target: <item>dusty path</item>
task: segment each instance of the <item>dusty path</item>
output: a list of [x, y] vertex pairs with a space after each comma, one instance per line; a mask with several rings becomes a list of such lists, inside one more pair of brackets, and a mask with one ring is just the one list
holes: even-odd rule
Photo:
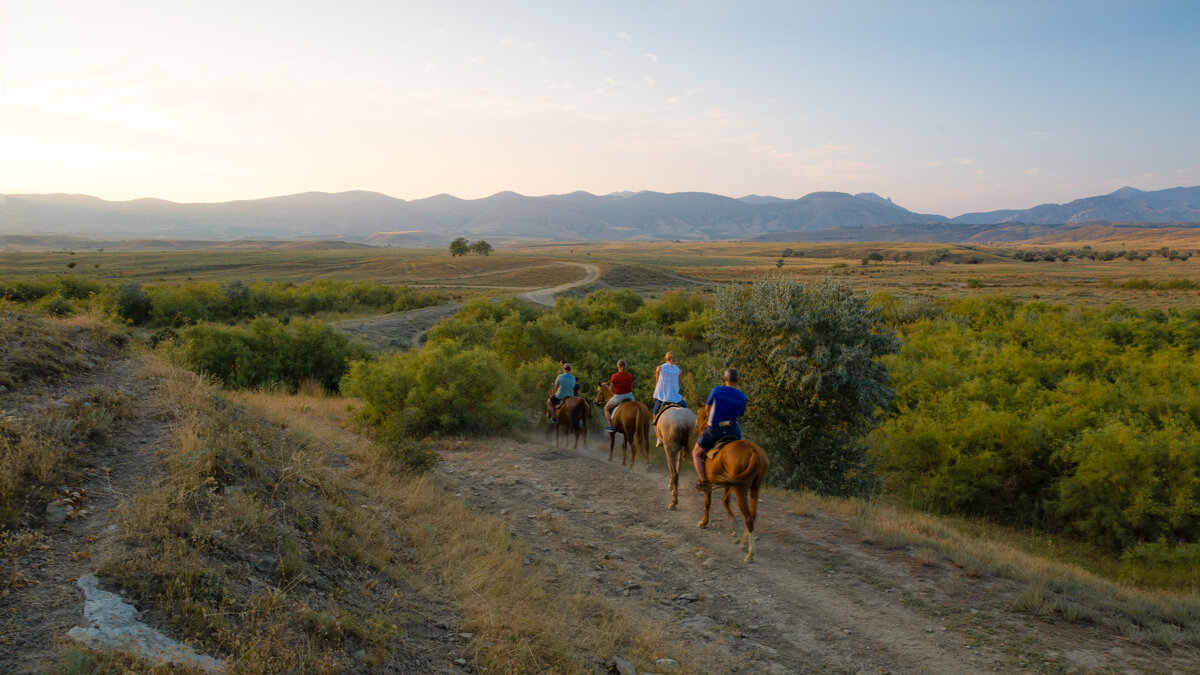
[[[336, 324], [339, 330], [362, 342], [375, 352], [393, 351], [419, 346], [422, 337], [436, 323], [455, 314], [461, 305], [454, 303], [341, 322]], [[575, 266], [584, 270], [585, 275], [580, 279], [561, 285], [529, 291], [518, 296], [532, 302], [553, 307], [555, 295], [573, 288], [595, 282], [601, 276], [598, 266], [584, 263], [560, 262], [554, 264]], [[471, 288], [483, 288], [521, 290], [522, 287], [477, 286]]]
[[697, 530], [702, 500], [684, 473], [680, 509], [669, 512], [665, 472], [610, 464], [594, 439], [591, 450], [554, 449], [550, 444], [496, 439], [465, 444], [445, 454], [440, 470], [454, 489], [477, 508], [506, 518], [518, 537], [541, 554], [529, 563], [547, 566], [551, 579], [565, 591], [580, 580], [595, 586], [632, 612], [647, 614], [680, 638], [719, 646], [728, 659], [727, 663], [686, 664], [702, 672], [857, 673], [1090, 672], [1100, 666], [1149, 670], [1166, 666], [1154, 652], [1142, 653], [1092, 629], [1049, 625], [1008, 610], [1017, 585], [1005, 579], [981, 578], [945, 563], [923, 560], [911, 550], [890, 548], [870, 541], [844, 520], [801, 512], [789, 501], [770, 495], [760, 505], [756, 563], [745, 565], [723, 511], [715, 499], [712, 528]]
[[152, 407], [131, 403], [156, 399], [155, 382], [140, 376], [141, 363], [137, 356], [127, 355], [33, 396], [12, 396], [1, 401], [5, 415], [24, 416], [39, 408], [53, 410], [68, 398], [99, 390], [117, 392], [129, 402], [129, 418], [118, 421], [106, 435], [83, 446], [76, 459], [85, 478], [59, 494], [74, 495], [69, 501], [82, 516], [74, 514], [61, 524], [47, 524], [37, 530], [43, 538], [39, 548], [21, 561], [21, 572], [26, 578], [21, 587], [6, 590], [0, 605], [0, 665], [15, 672], [43, 672], [55, 659], [63, 635], [82, 620], [83, 597], [74, 580], [90, 571], [114, 544], [114, 510], [120, 502], [159, 474], [153, 452], [164, 442], [169, 428]]
[[558, 262], [557, 264], [579, 267], [585, 271], [585, 276], [577, 280], [552, 287], [526, 292], [521, 297], [532, 302], [546, 306], [553, 306], [555, 301], [555, 295], [577, 287], [596, 282], [600, 276], [600, 271], [597, 266], [589, 263], [567, 262]]

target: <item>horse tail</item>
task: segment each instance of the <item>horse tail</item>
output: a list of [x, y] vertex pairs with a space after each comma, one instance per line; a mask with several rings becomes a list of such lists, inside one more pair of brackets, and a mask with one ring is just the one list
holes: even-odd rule
[[648, 461], [651, 447], [649, 441], [651, 421], [650, 411], [643, 404], [637, 411], [636, 426], [639, 439], [642, 445], [642, 448]]
[[755, 444], [747, 442], [750, 446], [751, 451], [749, 460], [745, 469], [736, 475], [725, 481], [715, 481], [714, 484], [721, 486], [734, 486], [745, 482], [752, 478], [760, 472], [766, 473], [767, 465], [767, 459], [764, 451]]

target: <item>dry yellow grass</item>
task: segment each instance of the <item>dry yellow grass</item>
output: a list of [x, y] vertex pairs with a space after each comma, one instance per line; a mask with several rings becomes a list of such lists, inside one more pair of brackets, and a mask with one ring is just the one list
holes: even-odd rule
[[[160, 609], [174, 628], [241, 672], [339, 672], [359, 667], [350, 654], [363, 647], [368, 667], [405, 669], [404, 636], [430, 628], [414, 597], [448, 597], [459, 616], [458, 629], [475, 635], [458, 653], [495, 672], [576, 672], [589, 669], [594, 659], [620, 655], [651, 661], [664, 653], [683, 653], [648, 619], [618, 611], [608, 599], [582, 586], [554, 592], [540, 569], [523, 564], [528, 552], [499, 519], [477, 513], [432, 478], [412, 476], [382, 448], [346, 428], [346, 401], [342, 398], [260, 392], [222, 393], [196, 376], [151, 355], [144, 375], [162, 379], [157, 416], [172, 421], [173, 431], [160, 453], [165, 477], [121, 505], [119, 523], [123, 550], [103, 561], [102, 576], [119, 584], [136, 602]], [[260, 582], [246, 584], [246, 565]], [[318, 580], [338, 578], [337, 591]], [[712, 653], [710, 663], [725, 663]]]
[[1133, 587], [1093, 573], [1081, 565], [1030, 552], [1039, 546], [1038, 535], [1023, 536], [1004, 527], [966, 521], [917, 511], [883, 501], [833, 498], [770, 488], [768, 494], [790, 505], [795, 514], [811, 516], [822, 515], [853, 523], [865, 541], [916, 549], [917, 562], [924, 566], [937, 565], [942, 559], [962, 569], [968, 577], [999, 576], [1036, 588], [1042, 600], [1030, 613], [1071, 622], [1105, 625], [1131, 640], [1160, 647], [1182, 644], [1192, 647], [1200, 645], [1200, 589], [1166, 591]]
[[[377, 516], [412, 543], [416, 551], [417, 578], [428, 593], [444, 589], [452, 594], [465, 619], [459, 628], [474, 634], [469, 648], [477, 663], [504, 673], [553, 672], [578, 672], [589, 669], [593, 658], [624, 654], [650, 662], [664, 653], [684, 653], [684, 648], [665, 637], [659, 626], [642, 617], [617, 611], [610, 601], [580, 585], [563, 592], [546, 582], [544, 570], [524, 565], [524, 558], [532, 553], [517, 541], [504, 521], [473, 510], [433, 478], [406, 475], [375, 446], [344, 427], [348, 424], [345, 399], [321, 399], [261, 393], [242, 393], [237, 398], [264, 419], [287, 423], [325, 444], [342, 449], [354, 462], [351, 468], [356, 483], [379, 500]], [[706, 663], [718, 666], [727, 663], [726, 657], [700, 647]]]

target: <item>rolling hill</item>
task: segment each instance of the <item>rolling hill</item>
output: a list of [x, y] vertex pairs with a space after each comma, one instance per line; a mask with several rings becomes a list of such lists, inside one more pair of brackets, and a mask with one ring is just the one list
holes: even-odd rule
[[[1048, 236], [1088, 223], [1144, 223], [1182, 225], [1200, 220], [1200, 186], [1149, 192], [1128, 188], [1063, 204], [1045, 204], [1029, 209], [970, 213], [953, 218], [912, 212], [875, 193], [814, 192], [796, 200], [750, 194], [738, 199], [702, 192], [665, 193], [648, 191], [597, 195], [586, 192], [530, 197], [508, 191], [472, 201], [445, 194], [408, 201], [365, 190], [339, 193], [312, 192], [262, 199], [212, 203], [177, 203], [153, 198], [115, 202], [84, 195], [0, 195], [0, 234], [153, 239], [335, 239], [396, 246], [441, 246], [453, 238], [585, 240], [758, 240], [773, 241], [854, 240], [968, 241], [1009, 240]], [[1001, 225], [1001, 230], [979, 227]]]

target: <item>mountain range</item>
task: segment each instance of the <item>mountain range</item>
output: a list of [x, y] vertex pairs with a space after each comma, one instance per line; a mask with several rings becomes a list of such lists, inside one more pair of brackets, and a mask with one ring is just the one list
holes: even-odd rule
[[373, 192], [307, 193], [262, 199], [211, 203], [177, 203], [153, 198], [114, 202], [84, 195], [0, 195], [0, 234], [50, 234], [88, 237], [340, 239], [380, 245], [439, 246], [457, 236], [503, 240], [523, 239], [596, 240], [739, 240], [755, 238], [783, 241], [794, 235], [811, 241], [825, 231], [843, 236], [859, 228], [904, 225], [904, 230], [957, 236], [981, 229], [968, 227], [956, 235], [956, 227], [1001, 224], [1068, 226], [1095, 222], [1180, 223], [1200, 221], [1200, 186], [1146, 192], [1126, 187], [1109, 194], [1028, 209], [969, 213], [954, 218], [912, 212], [874, 193], [815, 192], [795, 200], [756, 195], [734, 198], [699, 192], [667, 193], [644, 191], [596, 195], [585, 192], [531, 197], [505, 191], [482, 199], [466, 200], [445, 194], [408, 201]]

